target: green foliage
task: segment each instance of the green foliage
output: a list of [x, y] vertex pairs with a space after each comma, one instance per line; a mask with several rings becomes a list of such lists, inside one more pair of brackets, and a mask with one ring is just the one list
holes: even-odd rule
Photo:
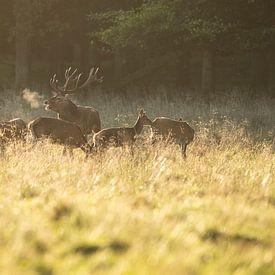
[[[114, 16], [112, 24], [102, 29], [99, 35], [102, 40], [110, 44], [115, 48], [133, 47], [142, 49], [145, 48], [152, 48], [156, 49], [161, 48], [163, 52], [174, 48], [187, 47], [191, 45], [219, 45], [222, 40], [227, 41], [224, 36], [228, 36], [233, 42], [238, 42], [239, 46], [244, 48], [253, 47], [264, 47], [273, 41], [274, 35], [270, 37], [270, 33], [274, 34], [274, 22], [265, 20], [265, 24], [260, 23], [266, 18], [266, 13], [270, 7], [270, 2], [253, 1], [225, 1], [207, 0], [203, 1], [199, 0], [192, 1], [182, 0], [174, 0], [170, 1], [162, 0], [153, 0], [145, 2], [140, 8], [111, 14]], [[98, 18], [102, 19], [110, 17], [110, 12], [102, 15]], [[259, 41], [264, 43], [259, 45]]]
[[181, 47], [192, 41], [205, 42], [213, 41], [221, 33], [226, 31], [227, 27], [219, 17], [213, 17], [205, 20], [199, 16], [199, 10], [195, 3], [191, 4], [187, 1], [176, 1], [151, 1], [147, 2], [139, 9], [123, 12], [115, 13], [116, 18], [111, 26], [100, 33], [102, 39], [115, 47], [129, 47], [150, 48], [161, 48], [164, 50]]

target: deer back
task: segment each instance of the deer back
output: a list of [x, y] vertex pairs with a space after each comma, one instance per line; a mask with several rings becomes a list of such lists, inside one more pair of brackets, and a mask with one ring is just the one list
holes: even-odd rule
[[78, 107], [79, 114], [78, 119], [78, 121], [75, 121], [81, 128], [83, 132], [85, 135], [90, 134], [93, 132], [96, 133], [100, 131], [101, 129], [101, 124], [100, 117], [98, 111], [91, 107], [79, 106]]
[[87, 139], [83, 134], [80, 127], [77, 124], [53, 118], [44, 117], [40, 117], [30, 122], [28, 126], [32, 133], [33, 137], [38, 138], [43, 138], [43, 137], [52, 139], [55, 142], [76, 147], [79, 147], [87, 143]]
[[120, 127], [110, 128], [104, 129], [95, 134], [93, 138], [94, 144], [95, 147], [102, 146], [107, 146], [108, 144], [112, 144], [115, 146], [121, 146], [124, 144], [130, 144], [134, 142], [135, 142], [136, 136], [140, 134], [144, 125], [149, 124], [151, 124], [151, 120], [149, 120], [145, 113], [143, 109], [142, 108], [139, 112], [138, 117], [133, 127]]
[[164, 117], [160, 117], [155, 119], [152, 123], [151, 128], [152, 126], [152, 134], [154, 135], [158, 135], [166, 138], [169, 137], [176, 140], [180, 140], [184, 139], [189, 141], [188, 142], [192, 141], [194, 137], [194, 130], [185, 122], [181, 120], [176, 120]]
[[126, 128], [121, 127], [118, 127], [114, 128], [107, 128], [102, 130], [95, 134], [93, 138], [93, 142], [95, 147], [100, 147], [98, 146], [105, 147], [111, 145], [118, 147], [123, 145], [124, 144], [131, 143], [135, 141], [135, 136], [136, 134], [134, 129], [130, 127]]

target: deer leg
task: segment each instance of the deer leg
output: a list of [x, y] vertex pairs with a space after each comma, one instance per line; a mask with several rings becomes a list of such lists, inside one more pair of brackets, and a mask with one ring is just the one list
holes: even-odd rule
[[62, 152], [62, 155], [66, 155], [67, 153], [67, 147], [65, 145]]
[[134, 150], [132, 142], [131, 144], [130, 144], [127, 146], [130, 153], [131, 157], [134, 157]]
[[5, 147], [2, 143], [0, 146], [0, 155], [1, 157], [4, 156], [5, 151]]
[[68, 149], [69, 153], [70, 158], [73, 158], [73, 148], [69, 147], [69, 151]]
[[33, 150], [34, 150], [37, 145], [37, 144], [36, 140], [32, 140], [29, 144], [27, 143], [25, 143], [29, 145], [26, 149], [25, 151], [28, 152], [32, 151]]
[[65, 146], [64, 146], [62, 154], [64, 155], [68, 155], [66, 154], [69, 153], [69, 156], [72, 157], [73, 157], [73, 149], [71, 147]]
[[82, 146], [81, 147], [82, 150], [85, 154], [85, 160], [89, 159], [87, 158], [91, 156], [92, 150], [95, 148], [89, 145], [90, 144], [86, 144]]
[[156, 138], [152, 138], [151, 143], [151, 145], [154, 145], [157, 141], [157, 139]]
[[85, 161], [89, 159], [87, 158], [91, 158], [92, 154], [91, 156], [91, 150], [86, 150], [85, 153], [85, 158], [84, 159]]
[[181, 145], [181, 149], [183, 158], [186, 158], [186, 156], [187, 144], [184, 142], [182, 142]]
[[92, 148], [95, 153], [99, 158], [100, 160], [104, 154], [107, 150], [107, 147], [103, 145], [97, 145], [96, 147], [94, 144]]

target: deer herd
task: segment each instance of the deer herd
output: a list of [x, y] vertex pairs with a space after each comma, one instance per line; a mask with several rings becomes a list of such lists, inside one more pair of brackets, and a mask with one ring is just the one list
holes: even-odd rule
[[[57, 118], [43, 117], [36, 118], [27, 125], [22, 119], [18, 118], [3, 122], [0, 122], [0, 144], [2, 151], [8, 143], [18, 141], [26, 141], [26, 137], [30, 132], [34, 140], [47, 138], [54, 142], [64, 146], [63, 153], [68, 151], [71, 155], [74, 148], [80, 148], [85, 152], [86, 157], [97, 151], [102, 151], [112, 146], [116, 147], [129, 146], [131, 149], [137, 137], [141, 133], [145, 124], [151, 128], [151, 142], [153, 144], [160, 140], [170, 141], [180, 145], [183, 157], [186, 157], [186, 153], [187, 145], [194, 140], [194, 131], [189, 124], [181, 119], [177, 120], [165, 117], [157, 117], [152, 121], [143, 110], [139, 111], [137, 120], [132, 127], [117, 127], [101, 129], [101, 123], [99, 114], [97, 110], [91, 107], [79, 106], [73, 103], [68, 96], [90, 85], [97, 85], [103, 81], [103, 77], [98, 77], [98, 73], [99, 69], [92, 68], [89, 73], [88, 78], [80, 85], [82, 74], [78, 74], [76, 70], [72, 71], [70, 68], [65, 71], [65, 83], [61, 86], [58, 80], [56, 74], [50, 79], [50, 85], [53, 96], [44, 102], [46, 110], [50, 110], [57, 113]], [[89, 135], [94, 135], [90, 143], [89, 140]]]

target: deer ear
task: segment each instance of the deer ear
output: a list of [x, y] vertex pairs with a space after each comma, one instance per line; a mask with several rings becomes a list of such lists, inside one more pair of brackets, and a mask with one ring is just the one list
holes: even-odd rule
[[141, 108], [139, 112], [140, 115], [145, 115], [146, 114], [143, 108]]

